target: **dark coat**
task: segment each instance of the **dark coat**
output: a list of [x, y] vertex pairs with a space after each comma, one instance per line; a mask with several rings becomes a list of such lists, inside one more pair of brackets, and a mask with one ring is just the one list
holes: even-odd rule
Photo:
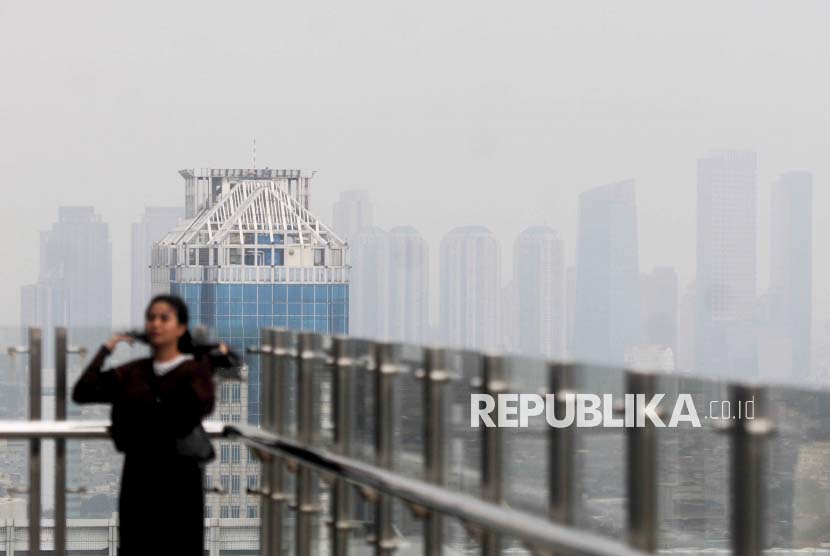
[[213, 410], [215, 395], [212, 364], [207, 356], [183, 362], [163, 376], [155, 376], [150, 358], [135, 360], [109, 371], [101, 372], [102, 366], [110, 351], [103, 345], [74, 386], [73, 399], [76, 403], [112, 403], [112, 434], [116, 449], [125, 454], [119, 501], [119, 553], [123, 556], [135, 554], [202, 556], [204, 540], [204, 507], [203, 474], [197, 461], [176, 454], [176, 438], [185, 436]]

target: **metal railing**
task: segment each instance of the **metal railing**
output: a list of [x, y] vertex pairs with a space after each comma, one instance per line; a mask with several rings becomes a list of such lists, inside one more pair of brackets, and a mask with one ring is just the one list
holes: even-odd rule
[[[300, 556], [313, 554], [313, 517], [321, 512], [318, 488], [322, 477], [332, 480], [330, 551], [336, 555], [348, 555], [353, 534], [356, 492], [374, 506], [374, 552], [383, 556], [396, 551], [393, 500], [403, 500], [423, 523], [423, 553], [436, 554], [444, 552], [445, 517], [457, 518], [478, 542], [482, 555], [499, 554], [505, 538], [520, 539], [535, 554], [640, 555], [657, 552], [657, 458], [655, 426], [629, 427], [625, 432], [627, 544], [575, 527], [575, 447], [572, 427], [550, 428], [546, 439], [548, 518], [509, 508], [505, 502], [505, 432], [496, 426], [480, 428], [480, 497], [447, 488], [446, 458], [447, 386], [460, 379], [450, 360], [463, 352], [435, 348], [407, 346], [418, 355], [404, 363], [401, 345], [286, 330], [263, 329], [260, 345], [249, 350], [260, 355], [262, 428], [206, 422], [209, 434], [235, 436], [256, 450], [261, 460], [261, 554], [282, 554], [287, 512], [294, 511], [294, 552]], [[728, 428], [731, 449], [730, 480], [725, 486], [739, 503], [731, 507], [732, 552], [739, 556], [760, 556], [763, 546], [764, 442], [771, 428], [763, 413], [764, 388], [731, 385], [728, 398], [735, 403], [752, 399], [757, 402], [754, 420], [735, 419]], [[57, 410], [55, 423], [40, 421], [40, 330], [31, 329], [28, 348], [13, 348], [17, 352], [28, 352], [30, 359], [30, 422], [0, 422], [0, 437], [30, 440], [29, 554], [40, 555], [40, 524], [40, 443], [41, 439], [107, 438], [108, 422], [65, 422], [65, 409]], [[394, 436], [401, 409], [394, 385], [403, 371], [412, 371], [420, 384], [423, 479], [414, 478], [394, 469]], [[374, 462], [362, 461], [355, 453], [352, 421], [360, 411], [368, 411], [353, 393], [359, 372], [371, 378]], [[479, 392], [495, 395], [509, 389], [504, 357], [463, 351], [475, 366], [472, 383]], [[65, 554], [65, 527], [66, 459], [56, 456], [55, 554]], [[550, 363], [546, 365], [547, 391], [561, 401], [574, 392], [578, 365]], [[65, 328], [56, 334], [56, 396], [59, 409], [66, 406], [66, 354], [80, 350], [67, 347]], [[626, 371], [625, 393], [649, 395], [655, 391], [655, 374]], [[332, 386], [330, 423], [319, 412], [320, 378]], [[286, 491], [285, 471], [295, 474], [293, 494]], [[295, 406], [295, 427], [290, 427], [287, 415], [291, 405]], [[330, 427], [332, 438], [328, 443], [321, 437], [324, 427]]]
[[[348, 554], [351, 504], [347, 482], [377, 490], [370, 497], [375, 507], [375, 554], [388, 555], [395, 551], [392, 498], [406, 500], [425, 521], [423, 544], [425, 554], [441, 554], [443, 547], [443, 515], [458, 518], [478, 534], [482, 555], [499, 554], [504, 536], [519, 538], [536, 553], [629, 554], [656, 553], [658, 525], [656, 429], [652, 423], [626, 429], [627, 546], [574, 528], [574, 448], [572, 427], [550, 429], [548, 440], [549, 521], [504, 506], [505, 441], [503, 428], [481, 427], [481, 498], [445, 489], [444, 455], [446, 418], [443, 399], [447, 382], [458, 379], [447, 364], [452, 351], [438, 348], [421, 348], [415, 375], [422, 380], [423, 448], [424, 480], [411, 479], [392, 470], [393, 432], [399, 412], [392, 386], [401, 369], [398, 345], [370, 342], [360, 358], [358, 345], [368, 341], [284, 330], [264, 330], [261, 345], [248, 351], [259, 352], [262, 362], [264, 420], [261, 429], [228, 426], [228, 431], [252, 446], [277, 455], [263, 462], [263, 476], [268, 478], [263, 506], [262, 545], [270, 553], [279, 553], [285, 504], [290, 494], [283, 491], [281, 477], [287, 458], [299, 464], [296, 485], [296, 555], [311, 555], [309, 514], [315, 511], [317, 500], [311, 498], [312, 469], [336, 477], [332, 509], [332, 554]], [[763, 545], [763, 443], [771, 427], [760, 411], [765, 404], [758, 402], [754, 420], [736, 419], [728, 428], [731, 440], [731, 488], [734, 499], [731, 528], [733, 553], [739, 556], [759, 556]], [[375, 426], [374, 435], [374, 465], [350, 457], [352, 446], [350, 420], [354, 414], [353, 384], [358, 368], [372, 373]], [[312, 386], [316, 373], [329, 377], [333, 392], [333, 445], [327, 450], [318, 439], [322, 416], [314, 413]], [[505, 374], [505, 360], [499, 355], [469, 354], [476, 360], [479, 391], [496, 396], [510, 387]], [[562, 401], [572, 392], [577, 365], [552, 363], [547, 365], [549, 392]], [[286, 369], [291, 365], [296, 372], [297, 432], [293, 439], [285, 431], [284, 408], [289, 405]], [[625, 393], [643, 394], [647, 400], [655, 391], [655, 374], [626, 371]], [[729, 387], [730, 401], [763, 400], [764, 390], [736, 385]]]

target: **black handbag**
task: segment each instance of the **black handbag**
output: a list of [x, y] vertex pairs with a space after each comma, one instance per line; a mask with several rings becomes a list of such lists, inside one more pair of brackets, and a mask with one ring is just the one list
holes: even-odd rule
[[206, 432], [201, 423], [193, 428], [187, 435], [176, 439], [176, 452], [180, 457], [191, 458], [204, 465], [215, 459], [215, 450]]

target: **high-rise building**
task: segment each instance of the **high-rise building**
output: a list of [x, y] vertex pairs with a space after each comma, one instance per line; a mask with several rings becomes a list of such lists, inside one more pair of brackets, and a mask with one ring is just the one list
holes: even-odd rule
[[[352, 268], [350, 310], [350, 332], [356, 335], [378, 339], [385, 339], [387, 331], [385, 322], [386, 270], [387, 259], [385, 243], [385, 232], [373, 226], [373, 212], [368, 191], [364, 189], [342, 191], [333, 206], [332, 228], [350, 247], [350, 257]], [[381, 282], [385, 284], [382, 289], [377, 289]]]
[[373, 212], [368, 191], [363, 189], [342, 191], [333, 207], [333, 217], [332, 226], [335, 232], [347, 242], [352, 242], [356, 237], [358, 233], [367, 228], [373, 226]]
[[514, 263], [513, 279], [515, 286], [515, 293], [517, 314], [516, 325], [518, 329], [517, 348], [521, 354], [551, 357], [562, 357], [564, 350], [564, 327], [565, 323], [563, 243], [554, 230], [544, 226], [532, 226], [520, 233], [515, 242], [513, 251]]
[[351, 267], [350, 329], [351, 333], [358, 336], [381, 340], [387, 340], [387, 304], [389, 289], [389, 249], [387, 232], [377, 227], [370, 227], [360, 230], [350, 241]]
[[[64, 290], [66, 297], [66, 326], [112, 326], [112, 253], [108, 227], [95, 212], [92, 206], [67, 206], [59, 208], [59, 218], [49, 231], [41, 232], [39, 283], [55, 290]], [[38, 323], [45, 328], [48, 323]]]
[[441, 244], [441, 276], [440, 303], [442, 334], [442, 341], [452, 346], [475, 349], [500, 349], [499, 300], [501, 294], [500, 283], [500, 247], [498, 241], [489, 229], [481, 226], [466, 226], [455, 228], [445, 235]]
[[668, 348], [676, 355], [677, 343], [678, 317], [678, 280], [676, 272], [673, 267], [655, 267], [652, 272], [641, 276], [641, 292], [643, 331], [643, 341], [644, 345]]
[[[348, 251], [343, 241], [308, 211], [309, 186], [313, 173], [297, 170], [275, 170], [205, 169], [181, 171], [186, 183], [186, 219], [153, 248], [152, 271], [153, 293], [171, 292], [184, 298], [190, 307], [193, 322], [212, 328], [216, 336], [241, 352], [249, 345], [259, 343], [260, 329], [273, 326], [327, 333], [348, 333]], [[248, 367], [248, 421], [259, 423], [259, 363], [254, 357]]]
[[[313, 173], [299, 170], [273, 170], [205, 169], [181, 171], [186, 183], [186, 219], [152, 248], [152, 293], [173, 293], [185, 299], [191, 311], [192, 324], [204, 324], [239, 353], [260, 342], [261, 329], [272, 326], [332, 334], [346, 334], [349, 330], [349, 272], [348, 249], [343, 241], [308, 210], [309, 186]], [[217, 445], [217, 461], [210, 466], [205, 479], [229, 493], [225, 498], [208, 502], [212, 515], [220, 517], [255, 517], [258, 499], [246, 494], [246, 487], [257, 488], [259, 480], [258, 465], [241, 443], [229, 441]], [[260, 423], [260, 366], [258, 358], [246, 358], [247, 385], [234, 382], [221, 384], [214, 417], [226, 421]]]
[[805, 172], [791, 172], [783, 175], [773, 184], [771, 200], [770, 271], [770, 311], [771, 323], [784, 339], [788, 340], [791, 348], [791, 365], [793, 375], [784, 378], [806, 380], [811, 374], [812, 292], [812, 174]]
[[388, 235], [389, 256], [388, 261], [389, 289], [387, 302], [388, 338], [392, 341], [418, 343], [426, 343], [429, 321], [429, 247], [421, 234], [412, 226], [399, 226], [391, 229]]
[[756, 368], [756, 347], [752, 329], [757, 299], [756, 294], [756, 157], [755, 153], [726, 151], [698, 160], [697, 191], [697, 244], [695, 370], [698, 374], [724, 373], [734, 378], [754, 376]]
[[[85, 206], [59, 206], [58, 220], [51, 229], [40, 233], [40, 265], [37, 283], [21, 287], [21, 326], [37, 326], [43, 328], [44, 348], [44, 364], [50, 367], [53, 363], [53, 327], [65, 326], [77, 329], [97, 327], [109, 328], [112, 324], [112, 252], [108, 226], [95, 211], [93, 207]], [[73, 341], [79, 342], [81, 338], [75, 333]]]
[[143, 324], [146, 305], [151, 297], [152, 287], [150, 277], [150, 264], [152, 247], [154, 243], [161, 241], [170, 230], [174, 228], [178, 221], [184, 217], [184, 209], [180, 207], [149, 206], [145, 208], [145, 212], [139, 222], [132, 224], [131, 246], [131, 324], [137, 326]]
[[581, 194], [579, 200], [579, 217], [577, 245], [576, 296], [573, 349], [575, 358], [609, 364], [623, 364], [627, 349], [640, 343], [641, 331], [637, 218], [634, 180], [628, 180], [592, 189]]

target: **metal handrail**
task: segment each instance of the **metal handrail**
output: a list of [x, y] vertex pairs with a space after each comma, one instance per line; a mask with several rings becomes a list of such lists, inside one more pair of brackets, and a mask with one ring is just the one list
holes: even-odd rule
[[411, 478], [349, 457], [344, 457], [326, 450], [307, 446], [284, 436], [272, 434], [249, 425], [225, 425], [225, 435], [236, 437], [249, 446], [296, 461], [304, 466], [308, 466], [358, 485], [366, 486], [436, 512], [458, 518], [463, 522], [475, 524], [503, 535], [520, 539], [537, 549], [560, 550], [596, 556], [646, 556], [648, 553], [586, 531], [555, 523], [546, 519], [445, 488], [420, 480]]
[[[85, 421], [81, 420], [61, 421], [24, 421], [2, 420], [0, 424], [0, 439], [15, 439], [19, 440], [46, 439], [105, 439], [110, 438], [110, 431], [111, 425], [110, 421]], [[224, 424], [216, 421], [204, 421], [203, 425], [210, 438], [220, 438], [224, 436]]]
[[[413, 479], [349, 457], [344, 457], [322, 449], [310, 448], [283, 436], [275, 435], [249, 425], [233, 425], [207, 420], [203, 425], [211, 438], [238, 437], [249, 446], [294, 460], [300, 463], [337, 476], [351, 483], [369, 487], [441, 514], [455, 517], [464, 522], [476, 524], [488, 530], [523, 540], [535, 548], [571, 551], [598, 556], [646, 556], [647, 553], [585, 531], [552, 522], [536, 516], [441, 487], [424, 481]], [[110, 421], [0, 421], [0, 439], [104, 439], [110, 437]]]

